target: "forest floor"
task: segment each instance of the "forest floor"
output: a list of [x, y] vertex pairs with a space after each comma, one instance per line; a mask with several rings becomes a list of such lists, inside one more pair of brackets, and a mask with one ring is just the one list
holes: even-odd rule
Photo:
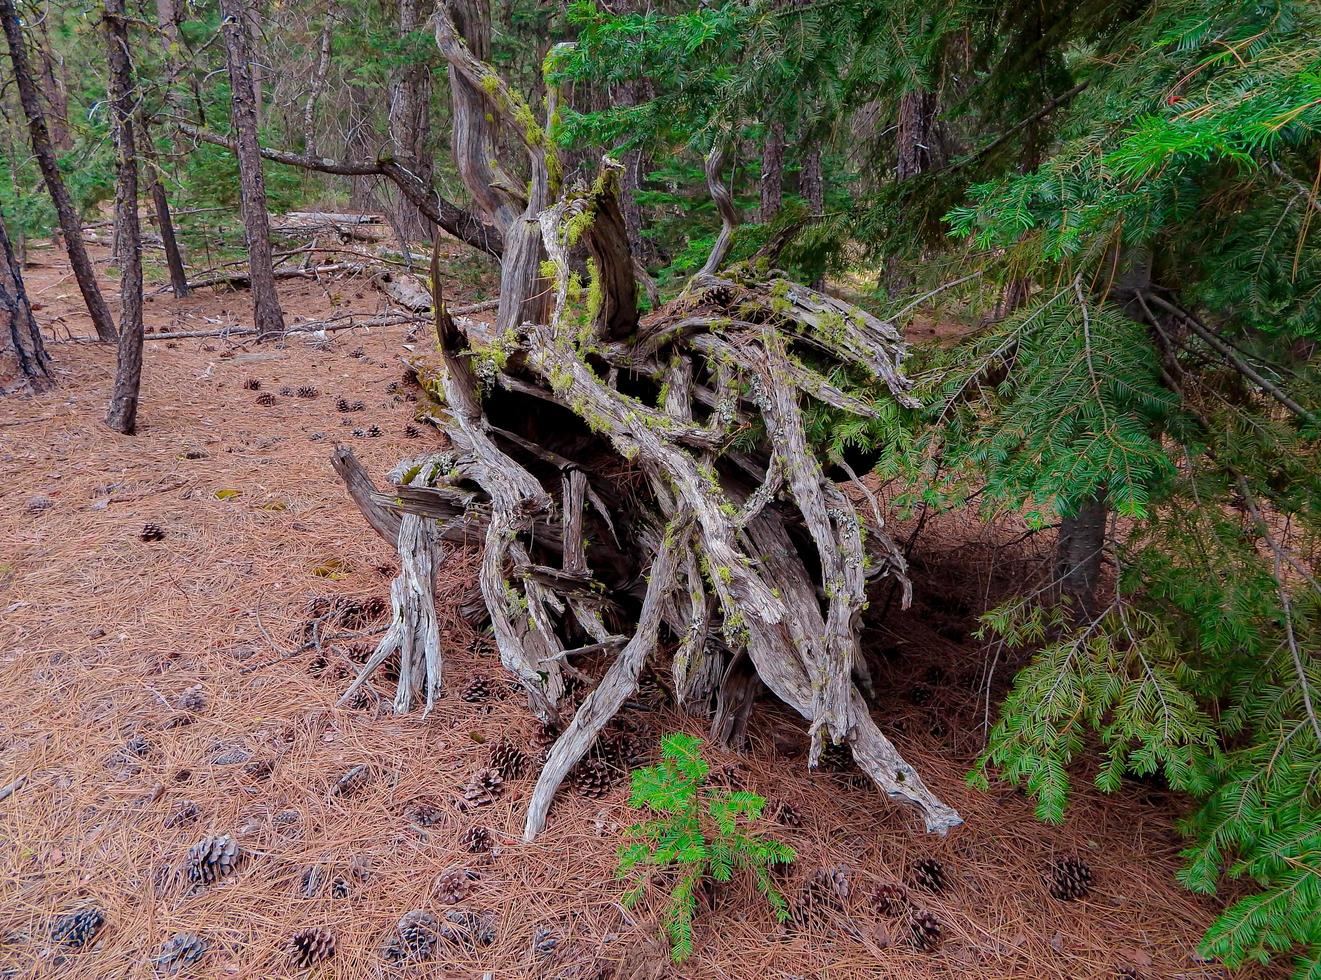
[[[146, 343], [139, 435], [119, 437], [102, 424], [114, 352], [95, 344], [53, 343], [59, 387], [38, 397], [0, 400], [0, 786], [26, 778], [0, 805], [0, 977], [152, 977], [151, 955], [176, 932], [197, 932], [212, 948], [188, 976], [285, 977], [290, 934], [315, 925], [337, 935], [336, 955], [311, 976], [819, 978], [1112, 978], [1125, 966], [1150, 979], [1227, 976], [1194, 956], [1196, 941], [1219, 907], [1179, 888], [1176, 820], [1185, 803], [1151, 786], [1104, 798], [1081, 779], [1065, 826], [1037, 824], [1029, 799], [1004, 785], [976, 793], [962, 782], [984, 739], [987, 667], [998, 653], [972, 637], [975, 616], [999, 590], [1031, 572], [1043, 546], [965, 522], [958, 535], [936, 525], [914, 558], [915, 605], [867, 631], [879, 681], [878, 720], [936, 792], [961, 811], [967, 823], [943, 840], [922, 835], [914, 815], [842, 776], [807, 772], [802, 723], [782, 712], [762, 712], [747, 755], [709, 751], [731, 778], [802, 813], [801, 827], [764, 823], [799, 851], [784, 887], [791, 901], [818, 868], [846, 868], [851, 896], [795, 929], [780, 929], [746, 881], [721, 888], [697, 918], [695, 955], [677, 969], [658, 938], [659, 892], [625, 914], [614, 870], [620, 828], [634, 821], [624, 778], [600, 801], [563, 789], [543, 835], [530, 846], [519, 839], [534, 773], [512, 781], [495, 805], [465, 814], [451, 804], [501, 736], [526, 740], [535, 725], [520, 697], [467, 704], [457, 693], [474, 676], [502, 677], [489, 643], [464, 623], [457, 607], [475, 579], [475, 554], [456, 552], [439, 574], [448, 693], [430, 717], [391, 715], [386, 692], [337, 709], [349, 673], [380, 629], [394, 557], [356, 512], [328, 461], [336, 442], [349, 443], [378, 481], [395, 462], [436, 442], [404, 437], [417, 405], [386, 390], [400, 376], [407, 326], [333, 333], [322, 350], [305, 333], [273, 345], [215, 338]], [[387, 967], [379, 950], [401, 914], [474, 910], [495, 926], [490, 945], [441, 944], [438, 959], [404, 974]], [[922, 953], [868, 900], [877, 883], [906, 881], [920, 858], [942, 860], [952, 881], [945, 893], [915, 897], [946, 924], [940, 948]], [[158, 294], [146, 305], [149, 329], [207, 329], [248, 320], [248, 294], [203, 290], [182, 301]], [[51, 338], [89, 332], [68, 270], [46, 249], [26, 277]], [[281, 283], [288, 321], [383, 309], [381, 296], [365, 282]], [[232, 877], [192, 894], [175, 872], [204, 834], [234, 834], [245, 857]], [[1083, 856], [1096, 876], [1090, 897], [1067, 905], [1049, 897], [1042, 872], [1054, 856]], [[91, 946], [74, 952], [50, 943], [52, 917], [91, 904], [106, 910], [106, 928]], [[323, 649], [296, 653], [319, 598], [357, 601], [358, 617], [330, 632]], [[443, 906], [433, 883], [448, 868], [472, 868], [476, 886], [458, 907]], [[660, 707], [637, 715], [649, 737], [702, 724]], [[467, 853], [459, 835], [478, 823], [495, 833], [492, 853]], [[332, 794], [337, 779], [358, 764], [368, 767], [354, 793]], [[418, 801], [436, 803], [440, 821], [420, 827]], [[1012, 673], [1001, 650], [993, 684], [999, 690]], [[338, 397], [366, 403], [362, 412], [337, 413]], [[318, 397], [287, 397], [281, 388], [311, 385]], [[548, 954], [534, 951], [534, 934], [557, 940]], [[140, 540], [146, 523], [162, 527], [163, 540]]]

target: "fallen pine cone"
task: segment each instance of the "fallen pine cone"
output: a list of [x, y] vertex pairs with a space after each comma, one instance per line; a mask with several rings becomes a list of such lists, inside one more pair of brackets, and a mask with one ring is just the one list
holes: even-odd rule
[[289, 961], [295, 969], [307, 969], [333, 957], [336, 950], [336, 942], [334, 934], [325, 928], [308, 928], [295, 933], [291, 938], [289, 946]]

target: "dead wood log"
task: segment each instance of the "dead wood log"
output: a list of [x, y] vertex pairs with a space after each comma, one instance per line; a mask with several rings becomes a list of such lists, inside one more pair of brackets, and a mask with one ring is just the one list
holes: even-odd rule
[[[914, 405], [902, 367], [905, 345], [892, 324], [777, 274], [746, 267], [721, 271], [736, 218], [717, 150], [708, 161], [707, 174], [722, 217], [722, 240], [680, 298], [640, 320], [632, 256], [617, 199], [620, 166], [608, 159], [592, 187], [558, 188], [555, 141], [486, 61], [490, 28], [482, 0], [443, 0], [437, 8], [436, 41], [450, 66], [456, 159], [473, 198], [504, 237], [501, 304], [495, 325], [458, 316], [444, 306], [438, 249], [432, 252], [433, 311], [440, 365], [423, 387], [438, 395], [431, 417], [451, 441], [446, 455], [400, 471], [391, 492], [375, 492], [355, 477], [349, 489], [370, 520], [389, 537], [383, 511], [432, 522], [435, 541], [481, 538], [480, 592], [502, 662], [524, 688], [534, 714], [563, 728], [536, 785], [523, 828], [526, 840], [540, 832], [556, 789], [632, 692], [645, 664], [667, 650], [676, 695], [686, 709], [710, 716], [716, 735], [737, 742], [764, 689], [803, 716], [810, 736], [809, 764], [816, 764], [826, 743], [847, 744], [861, 768], [891, 798], [914, 806], [930, 832], [943, 833], [960, 822], [880, 731], [857, 684], [869, 682], [858, 642], [868, 580], [883, 574], [908, 587], [905, 560], [879, 521], [867, 522], [822, 466], [807, 413], [876, 416], [886, 401]], [[511, 131], [526, 153], [531, 185], [510, 180], [492, 150], [499, 125]], [[601, 678], [571, 715], [564, 695], [566, 674]]]

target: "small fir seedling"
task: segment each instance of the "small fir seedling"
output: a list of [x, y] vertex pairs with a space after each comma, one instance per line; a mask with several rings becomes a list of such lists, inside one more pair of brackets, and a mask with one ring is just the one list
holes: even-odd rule
[[750, 834], [746, 826], [760, 817], [766, 800], [752, 793], [707, 786], [710, 767], [702, 758], [699, 738], [680, 733], [665, 736], [661, 741], [661, 764], [633, 771], [630, 806], [652, 812], [651, 818], [627, 828], [619, 852], [618, 877], [634, 880], [621, 899], [628, 909], [636, 905], [647, 889], [652, 868], [674, 882], [662, 920], [671, 941], [674, 962], [683, 962], [693, 951], [693, 923], [697, 897], [706, 881], [729, 882], [736, 871], [751, 871], [758, 891], [766, 897], [778, 922], [788, 921], [788, 905], [771, 880], [770, 867], [794, 861], [796, 852], [784, 842]]

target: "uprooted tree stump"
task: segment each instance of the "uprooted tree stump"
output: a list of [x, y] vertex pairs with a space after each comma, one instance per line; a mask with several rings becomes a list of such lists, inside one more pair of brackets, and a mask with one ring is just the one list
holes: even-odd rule
[[[721, 246], [678, 299], [640, 318], [632, 257], [617, 196], [619, 165], [608, 158], [593, 185], [560, 192], [553, 140], [532, 122], [529, 108], [482, 59], [489, 41], [480, 0], [457, 0], [437, 7], [437, 43], [450, 65], [456, 157], [475, 200], [504, 237], [499, 314], [494, 325], [450, 314], [442, 300], [438, 250], [431, 257], [439, 368], [426, 385], [438, 398], [432, 419], [448, 437], [446, 450], [397, 466], [389, 493], [378, 492], [347, 448], [336, 451], [335, 465], [370, 524], [400, 552], [401, 571], [392, 588], [393, 624], [344, 697], [348, 699], [386, 659], [399, 658], [395, 711], [407, 711], [423, 695], [429, 709], [441, 691], [442, 659], [432, 576], [451, 542], [482, 542], [479, 588], [501, 660], [525, 690], [535, 716], [561, 730], [539, 777], [526, 817], [525, 839], [538, 834], [561, 782], [636, 688], [644, 665], [664, 643], [679, 705], [710, 717], [713, 732], [724, 741], [739, 738], [761, 684], [808, 721], [811, 767], [827, 742], [848, 744], [861, 768], [891, 798], [917, 806], [929, 831], [944, 833], [961, 819], [932, 793], [874, 722], [860, 688], [871, 683], [858, 641], [868, 579], [892, 575], [909, 595], [905, 564], [871, 499], [868, 522], [820, 463], [816, 434], [840, 416], [875, 417], [895, 403], [913, 404], [900, 366], [905, 346], [892, 324], [758, 265], [716, 275], [732, 234], [733, 208], [722, 208]], [[492, 152], [500, 124], [522, 139], [531, 176], [526, 197], [517, 196]], [[584, 679], [574, 659], [606, 653], [614, 658], [575, 710], [566, 696], [566, 678]], [[720, 165], [708, 163], [713, 195], [720, 199]], [[550, 87], [546, 115], [553, 117], [556, 92]]]

